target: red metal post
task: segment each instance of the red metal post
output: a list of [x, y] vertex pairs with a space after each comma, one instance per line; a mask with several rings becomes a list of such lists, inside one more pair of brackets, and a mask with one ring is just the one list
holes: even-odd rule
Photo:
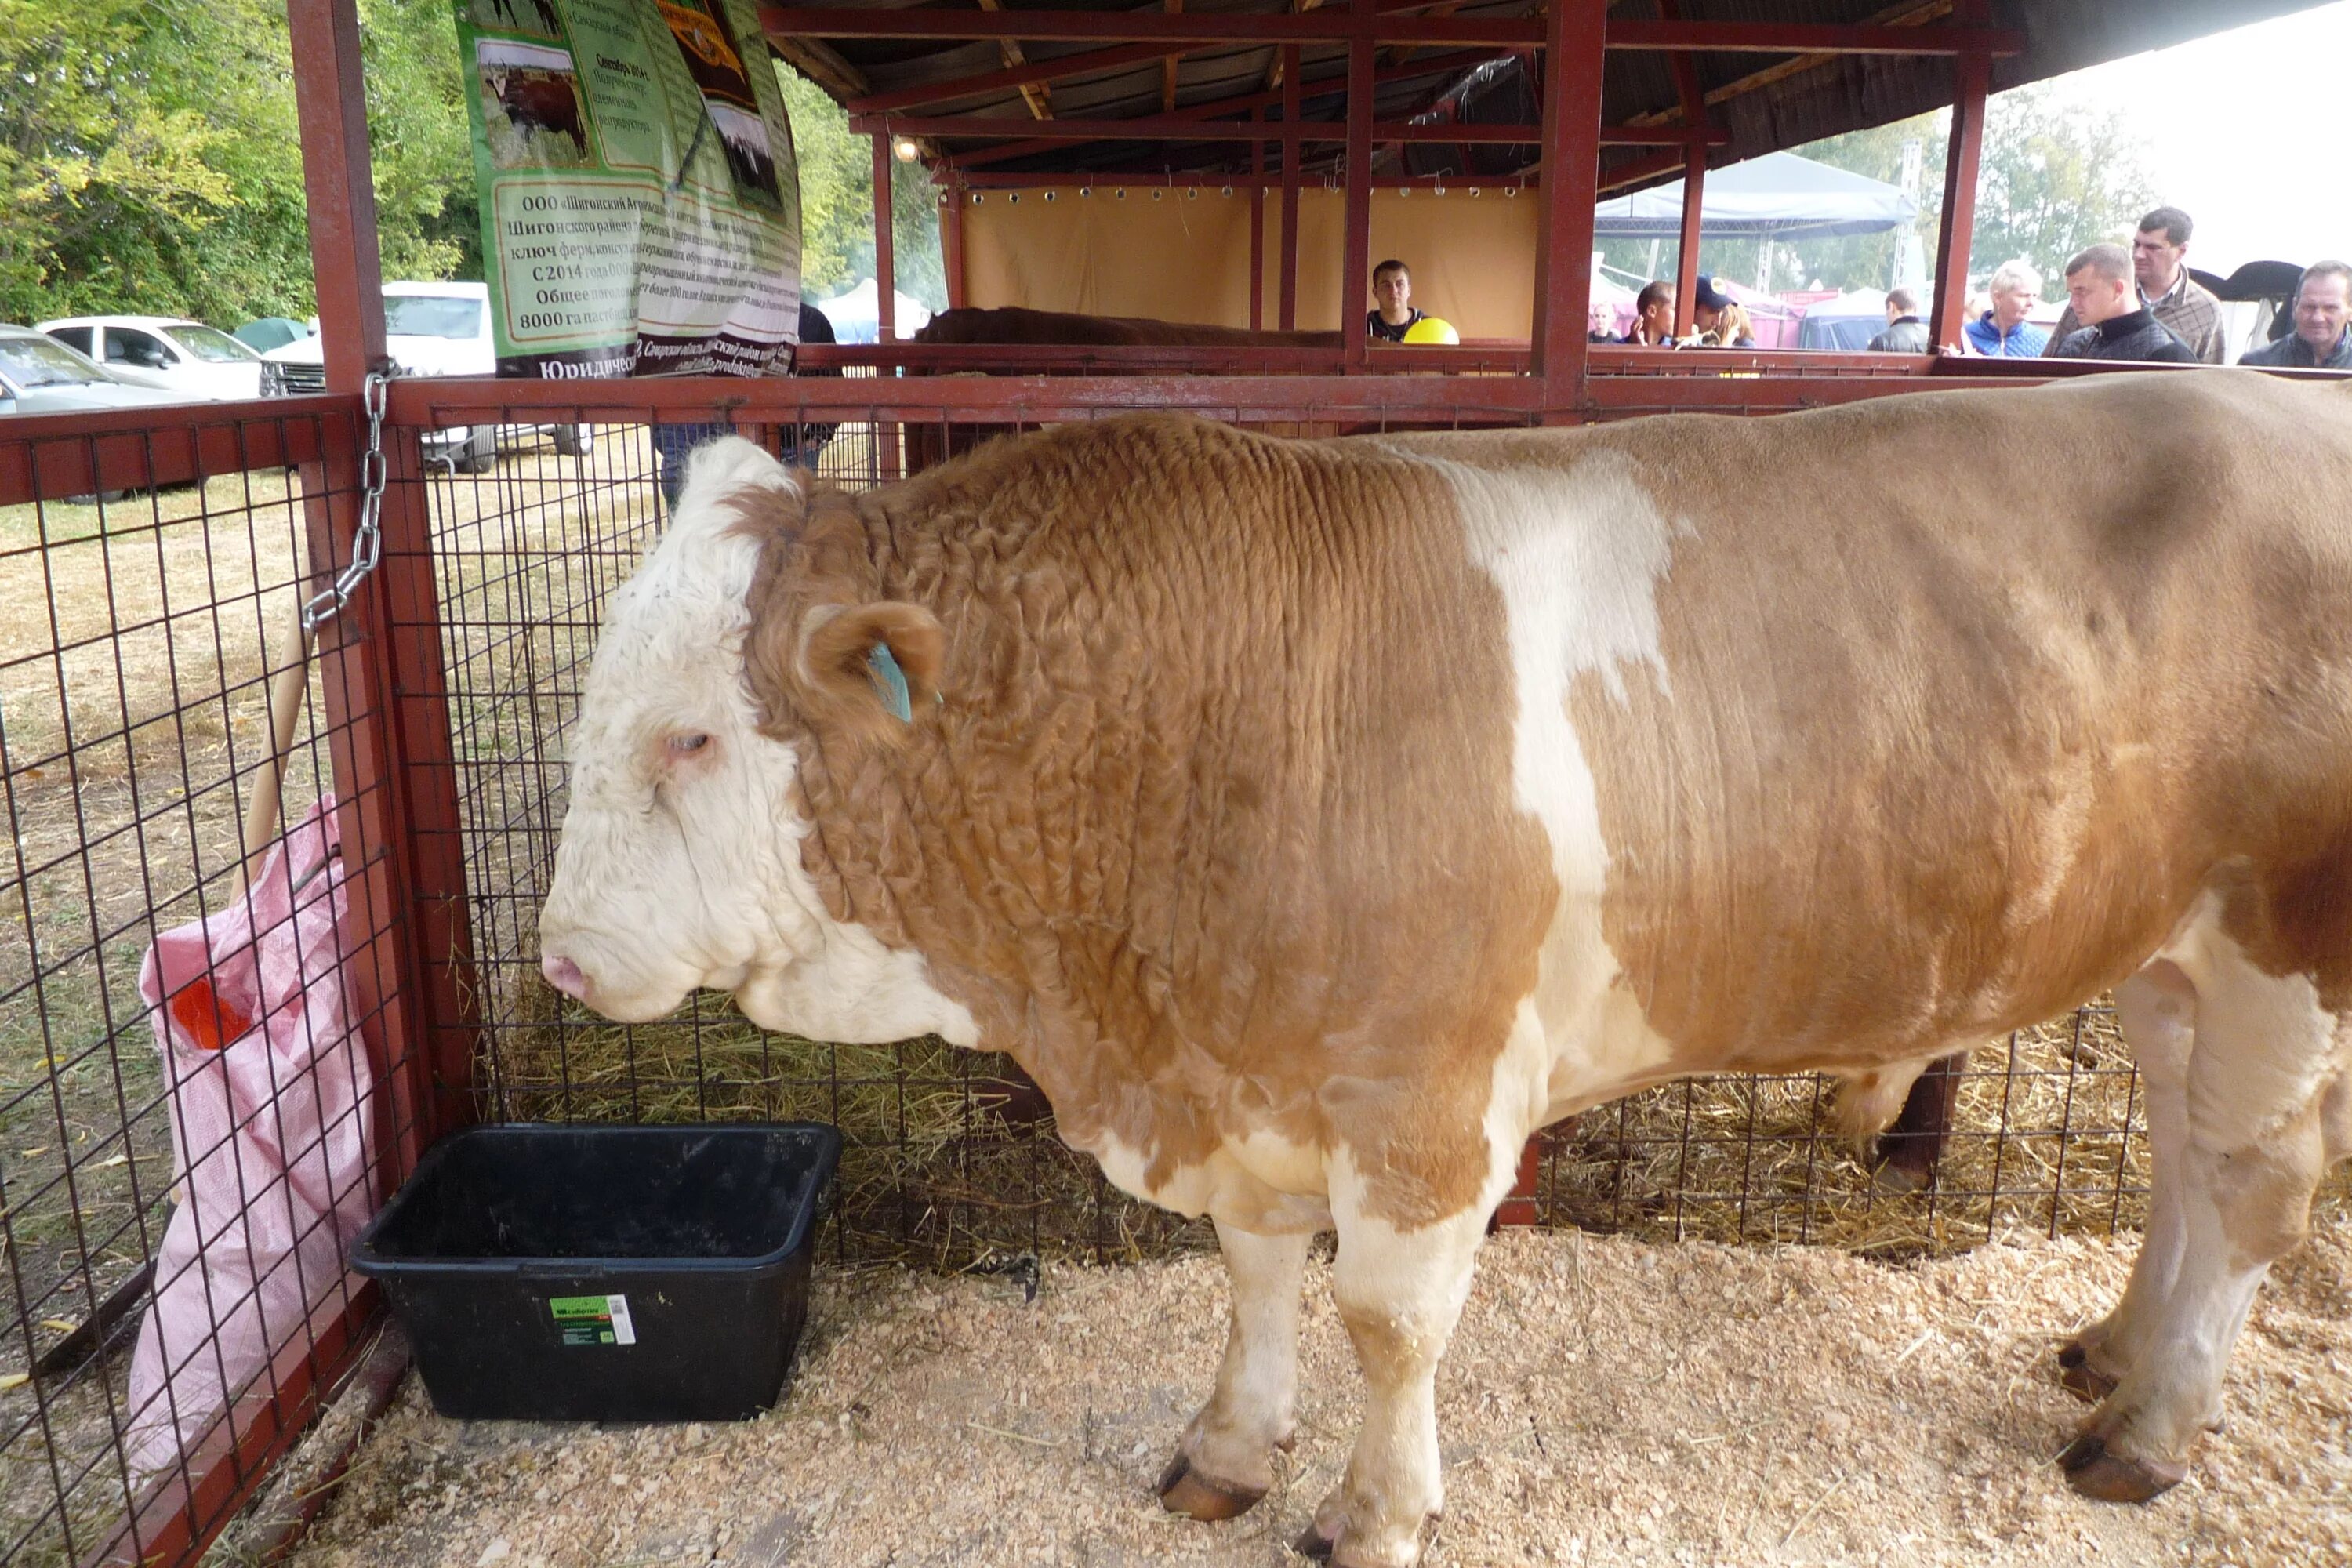
[[[1250, 203], [1250, 290], [1249, 322], [1252, 331], [1264, 330], [1265, 198], [1265, 142], [1253, 139], [1251, 145], [1253, 180], [1247, 193]], [[1252, 111], [1253, 122], [1262, 122], [1265, 115], [1262, 110]]]
[[873, 137], [873, 194], [875, 237], [875, 258], [877, 308], [877, 340], [886, 343], [896, 340], [893, 202], [890, 137], [878, 133]]
[[1694, 144], [1687, 150], [1676, 279], [1677, 286], [1674, 334], [1677, 339], [1689, 336], [1692, 327], [1701, 239], [1704, 187], [1706, 170], [1706, 156], [1704, 145]]
[[948, 303], [950, 308], [961, 308], [968, 304], [964, 266], [964, 208], [968, 199], [961, 184], [950, 177], [943, 186], [943, 206], [941, 216], [942, 259]]
[[354, 0], [288, 0], [288, 15], [326, 386], [332, 393], [357, 394], [368, 371], [385, 353], [380, 263], [359, 30]]
[[1297, 329], [1297, 238], [1298, 235], [1299, 163], [1303, 146], [1294, 132], [1299, 119], [1299, 49], [1296, 45], [1283, 48], [1283, 119], [1285, 127], [1281, 236], [1281, 271], [1279, 306], [1279, 329], [1286, 331]]
[[1968, 273], [1990, 60], [1984, 55], [1963, 56], [1956, 63], [1956, 90], [1939, 230], [1934, 310], [1934, 342], [1938, 345], [1959, 343], [1966, 307]]
[[[1678, 339], [1689, 336], [1695, 301], [1706, 168], [1705, 143], [1696, 139], [1708, 130], [1707, 106], [1693, 57], [1685, 52], [1670, 56], [1685, 132], [1695, 139], [1685, 145], [1684, 181], [1685, 185], [1676, 274], [1676, 306], [1672, 335]], [[1679, 0], [1656, 0], [1661, 21], [1682, 21]]]
[[1543, 114], [1545, 135], [1540, 195], [1543, 202], [1535, 279], [1533, 363], [1543, 383], [1544, 418], [1556, 422], [1573, 421], [1585, 400], [1593, 216], [1598, 179], [1598, 138], [1606, 27], [1606, 0], [1554, 0], [1547, 20]]
[[[1344, 371], [1360, 370], [1367, 363], [1370, 335], [1354, 324], [1358, 312], [1363, 310], [1370, 265], [1369, 238], [1374, 98], [1374, 43], [1369, 33], [1360, 33], [1349, 42], [1346, 110], [1346, 180], [1342, 273], [1338, 292]], [[1375, 14], [1376, 0], [1353, 0], [1353, 10], [1360, 18], [1370, 20]]]

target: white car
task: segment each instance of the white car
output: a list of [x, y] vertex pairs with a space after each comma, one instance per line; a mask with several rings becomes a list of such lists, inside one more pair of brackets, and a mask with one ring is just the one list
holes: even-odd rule
[[183, 400], [174, 395], [119, 382], [86, 356], [40, 332], [18, 326], [0, 323], [0, 415], [89, 411], [168, 404]]
[[172, 393], [177, 401], [232, 401], [254, 399], [260, 395], [261, 358], [253, 350], [223, 331], [190, 320], [165, 316], [105, 315], [59, 319], [37, 323], [37, 330], [95, 361], [119, 382]]
[[[497, 363], [486, 283], [458, 282], [386, 282], [383, 287], [387, 350], [402, 376], [494, 376]], [[457, 426], [424, 432], [425, 458], [465, 472], [482, 472], [494, 465], [502, 436], [509, 440], [543, 430], [562, 453], [575, 456], [584, 449], [585, 434], [578, 425]], [[323, 341], [315, 333], [263, 355], [262, 390], [265, 396], [311, 394], [324, 391]]]

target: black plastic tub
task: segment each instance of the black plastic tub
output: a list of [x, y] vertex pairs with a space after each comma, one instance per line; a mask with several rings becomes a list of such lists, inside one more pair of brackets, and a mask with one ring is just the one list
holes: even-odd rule
[[776, 1398], [804, 1321], [817, 1202], [840, 1157], [838, 1130], [807, 1122], [684, 1126], [500, 1125], [467, 1129], [438, 1142], [354, 1246], [353, 1267], [382, 1283], [404, 1325], [434, 1407], [451, 1417], [635, 1421], [726, 1420], [752, 1416]]

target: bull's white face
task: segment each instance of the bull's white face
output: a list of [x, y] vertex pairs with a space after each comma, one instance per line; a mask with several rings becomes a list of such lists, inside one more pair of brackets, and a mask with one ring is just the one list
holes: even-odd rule
[[866, 930], [832, 919], [800, 860], [800, 842], [811, 828], [792, 805], [797, 758], [793, 748], [759, 733], [757, 707], [744, 678], [743, 647], [760, 545], [735, 529], [747, 490], [788, 501], [796, 480], [752, 443], [730, 437], [697, 452], [669, 531], [611, 602], [582, 700], [571, 770], [571, 797], [541, 924], [542, 971], [551, 984], [618, 1021], [648, 1021], [671, 1012], [697, 987], [724, 990], [760, 1026], [835, 1041], [887, 1042], [935, 1031], [961, 1045], [977, 1040], [969, 1013], [931, 987], [919, 955], [887, 949]]

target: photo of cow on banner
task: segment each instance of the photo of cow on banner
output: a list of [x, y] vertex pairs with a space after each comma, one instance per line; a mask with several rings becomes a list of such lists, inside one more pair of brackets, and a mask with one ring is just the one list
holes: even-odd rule
[[800, 217], [797, 165], [772, 56], [749, 6], [737, 0], [636, 0], [589, 6], [568, 0], [462, 0], [456, 12], [461, 44], [473, 62], [476, 89], [468, 97], [499, 375], [541, 378], [765, 374], [798, 341]]

